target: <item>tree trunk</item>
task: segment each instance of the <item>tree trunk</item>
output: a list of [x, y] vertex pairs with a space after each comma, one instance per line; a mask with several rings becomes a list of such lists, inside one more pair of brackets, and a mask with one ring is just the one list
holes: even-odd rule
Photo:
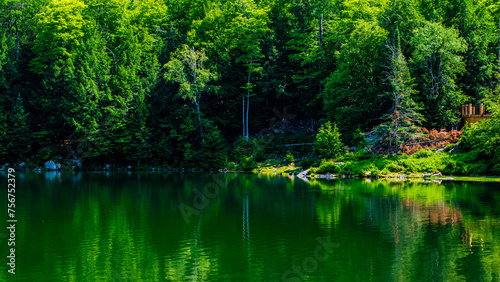
[[321, 50], [323, 35], [323, 14], [322, 12], [320, 16], [319, 27], [319, 46]]
[[248, 80], [247, 87], [248, 85], [247, 92], [247, 98], [246, 121], [246, 139], [250, 138], [249, 137], [249, 131], [248, 127], [249, 119], [248, 120], [249, 114], [249, 103], [250, 81], [250, 71], [248, 74]]
[[[323, 13], [321, 13], [319, 24], [319, 49], [321, 52], [322, 47], [323, 31]], [[323, 93], [322, 92], [322, 87], [321, 83], [318, 78], [319, 94]], [[318, 64], [319, 71], [321, 71], [321, 57], [320, 59], [319, 57]]]
[[196, 109], [197, 107], [198, 118], [200, 126], [200, 135], [203, 142], [203, 132], [202, 127], [201, 114], [200, 110], [199, 101], [196, 101]]
[[242, 112], [243, 126], [242, 124], [243, 130], [243, 137], [246, 137], [245, 124], [245, 97], [243, 93], [242, 96], [242, 103], [243, 101], [242, 108]]
[[16, 60], [18, 57], [19, 53], [20, 37], [18, 30], [17, 19], [16, 22]]
[[[203, 134], [201, 117], [200, 106], [200, 102], [201, 94], [199, 88], [196, 96], [196, 100], [195, 103], [197, 111], [199, 123], [200, 125], [200, 136], [203, 142]], [[193, 83], [197, 88], [197, 78], [196, 59], [195, 62], [193, 78]], [[191, 50], [193, 55], [197, 54], [196, 53], [194, 47]]]

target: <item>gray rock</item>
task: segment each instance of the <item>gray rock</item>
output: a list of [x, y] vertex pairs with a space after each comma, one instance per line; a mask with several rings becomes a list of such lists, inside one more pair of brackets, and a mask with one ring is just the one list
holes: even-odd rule
[[443, 147], [437, 150], [436, 149], [436, 153], [444, 152], [446, 148], [446, 146], [443, 146]]
[[304, 178], [308, 176], [308, 173], [309, 169], [306, 170], [302, 172], [297, 175], [299, 178]]
[[58, 170], [57, 169], [56, 163], [55, 163], [51, 160], [46, 162], [45, 162], [44, 166], [47, 170], [52, 171]]
[[461, 142], [462, 141], [458, 141], [456, 144], [456, 146], [449, 152], [451, 153], [455, 153], [459, 150]]
[[76, 166], [81, 169], [82, 168], [82, 164], [81, 160], [77, 158], [74, 158], [70, 160], [72, 162], [72, 166]]

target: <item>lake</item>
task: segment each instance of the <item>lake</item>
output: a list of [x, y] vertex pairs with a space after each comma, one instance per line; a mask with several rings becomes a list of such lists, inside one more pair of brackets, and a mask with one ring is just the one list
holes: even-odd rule
[[[7, 258], [9, 254], [7, 220], [7, 192], [0, 197], [2, 229], [0, 233], [0, 281], [415, 281], [444, 281], [477, 280], [500, 281], [500, 185], [492, 183], [450, 182], [389, 182], [381, 180], [303, 180], [291, 177], [237, 173], [70, 173], [49, 172], [45, 173], [16, 173], [15, 275], [8, 273]], [[7, 176], [4, 172], [0, 178], [3, 191], [7, 191]]]

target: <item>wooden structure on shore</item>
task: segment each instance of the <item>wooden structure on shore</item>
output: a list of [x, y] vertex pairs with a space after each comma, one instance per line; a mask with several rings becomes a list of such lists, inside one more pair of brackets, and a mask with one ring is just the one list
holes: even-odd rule
[[462, 117], [466, 123], [474, 123], [480, 120], [487, 119], [491, 119], [491, 114], [486, 114], [484, 106], [484, 104], [480, 103], [482, 104], [476, 105], [468, 104], [462, 105]]

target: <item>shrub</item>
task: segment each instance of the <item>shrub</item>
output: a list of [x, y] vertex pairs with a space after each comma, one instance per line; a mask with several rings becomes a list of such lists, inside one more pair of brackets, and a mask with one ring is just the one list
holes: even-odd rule
[[[434, 153], [427, 151], [418, 151], [421, 152], [426, 152], [424, 153], [419, 153], [422, 155], [417, 155], [418, 152], [411, 156], [411, 157], [399, 160], [400, 164], [405, 167], [408, 172], [431, 173], [437, 171], [443, 172], [447, 166], [451, 159], [450, 155], [443, 153]], [[421, 157], [426, 156], [428, 157]]]
[[422, 158], [426, 158], [433, 155], [433, 152], [432, 152], [428, 150], [420, 150], [416, 152], [412, 155], [412, 157], [417, 159]]
[[464, 129], [464, 137], [463, 139], [465, 147], [473, 148], [479, 150], [491, 159], [495, 163], [500, 163], [500, 150], [497, 148], [500, 148], [500, 135], [497, 133], [500, 132], [500, 114], [498, 115], [494, 115], [492, 119], [488, 120], [481, 121], [473, 124], [467, 125]]
[[373, 160], [363, 160], [353, 163], [347, 163], [344, 170], [346, 170], [351, 174], [356, 175], [360, 175], [362, 176], [369, 172], [370, 172], [374, 175], [380, 174], [380, 171], [376, 164]]
[[330, 122], [327, 122], [326, 125], [320, 128], [318, 134], [316, 135], [315, 146], [315, 150], [320, 154], [327, 158], [334, 158], [338, 157], [343, 154], [346, 148], [341, 140], [341, 136], [335, 123], [332, 128], [332, 125]]
[[240, 158], [240, 162], [238, 166], [238, 169], [244, 171], [250, 171], [253, 169], [257, 168], [257, 164], [252, 156], [246, 157], [244, 156]]
[[335, 164], [333, 161], [322, 161], [319, 167], [316, 171], [316, 173], [321, 174], [329, 173], [333, 173], [338, 174], [343, 172], [344, 170], [344, 165]]
[[233, 171], [237, 169], [237, 166], [235, 162], [228, 162], [227, 165], [227, 169]]
[[287, 152], [285, 160], [287, 164], [289, 164], [295, 162], [295, 160], [294, 156], [291, 152]]

